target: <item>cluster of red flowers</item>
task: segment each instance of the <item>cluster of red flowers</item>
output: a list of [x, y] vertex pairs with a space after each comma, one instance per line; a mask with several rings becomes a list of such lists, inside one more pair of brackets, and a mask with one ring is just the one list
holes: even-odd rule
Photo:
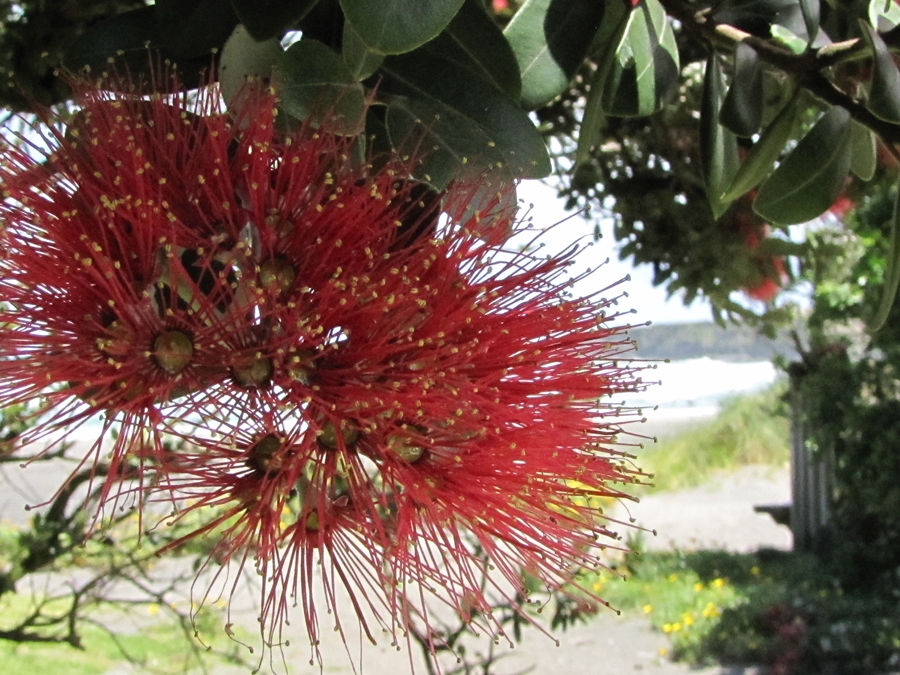
[[755, 190], [738, 203], [738, 209], [734, 215], [734, 222], [739, 236], [743, 238], [752, 264], [746, 271], [748, 277], [742, 289], [749, 298], [768, 303], [774, 300], [790, 280], [782, 257], [761, 252], [760, 248], [764, 241], [769, 238], [771, 231], [770, 225], [758, 217], [752, 210], [751, 202], [755, 194]]
[[[83, 88], [77, 100], [80, 110], [64, 122], [49, 116], [35, 136], [5, 145], [0, 156], [2, 247], [0, 251], [0, 405], [41, 400], [39, 423], [23, 439], [45, 442], [72, 428], [102, 420], [92, 457], [105, 463], [100, 499], [107, 509], [133, 493], [170, 503], [204, 522], [193, 535], [214, 538], [212, 560], [255, 564], [263, 581], [262, 632], [267, 644], [277, 644], [291, 605], [300, 605], [313, 646], [321, 630], [312, 590], [324, 587], [329, 613], [346, 598], [362, 622], [372, 615], [393, 633], [428, 612], [424, 598], [433, 593], [465, 616], [489, 615], [480, 550], [488, 556], [494, 587], [509, 597], [525, 593], [523, 573], [562, 588], [580, 566], [597, 564], [598, 538], [612, 536], [594, 498], [621, 495], [616, 484], [633, 482], [636, 474], [612, 444], [630, 413], [608, 397], [642, 388], [638, 369], [626, 360], [632, 346], [608, 300], [570, 298], [563, 273], [568, 256], [545, 258], [506, 247], [508, 187], [454, 186], [440, 194], [409, 178], [412, 163], [393, 158], [356, 161], [355, 141], [306, 127], [285, 132], [272, 96], [251, 97], [236, 117], [222, 112], [216, 89], [163, 94], [121, 87]], [[174, 451], [162, 441], [171, 434], [186, 442]], [[117, 429], [112, 449], [99, 447]]]

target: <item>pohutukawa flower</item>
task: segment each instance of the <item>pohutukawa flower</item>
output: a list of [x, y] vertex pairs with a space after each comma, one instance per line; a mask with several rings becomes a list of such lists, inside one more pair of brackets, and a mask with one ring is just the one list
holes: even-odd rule
[[[505, 244], [511, 188], [489, 178], [454, 184], [440, 193], [410, 178], [416, 158], [354, 162], [351, 140], [304, 126], [290, 133], [276, 123], [277, 101], [271, 96], [248, 97], [236, 120], [223, 111], [213, 87], [195, 95], [81, 88], [79, 112], [66, 122], [52, 118], [26, 149], [7, 144], [2, 152], [3, 218], [0, 404], [44, 400], [41, 422], [26, 440], [44, 439], [103, 414], [104, 426], [121, 425], [104, 494], [108, 498], [123, 475], [150, 476], [155, 498], [206, 521], [192, 536], [216, 537], [211, 560], [243, 566], [251, 561], [262, 577], [261, 634], [268, 646], [282, 643], [282, 625], [297, 604], [315, 651], [322, 613], [313, 592], [321, 586], [329, 613], [349, 609], [373, 636], [369, 621], [402, 635], [413, 620], [428, 620], [430, 595], [492, 630], [489, 609], [493, 595], [527, 599], [526, 575], [552, 588], [567, 588], [579, 567], [600, 565], [599, 548], [616, 541], [597, 499], [625, 497], [620, 486], [641, 479], [615, 443], [635, 413], [611, 398], [644, 387], [613, 297], [571, 298], [564, 273], [573, 253], [546, 258]], [[167, 453], [159, 440], [164, 432], [186, 439], [187, 450]]]

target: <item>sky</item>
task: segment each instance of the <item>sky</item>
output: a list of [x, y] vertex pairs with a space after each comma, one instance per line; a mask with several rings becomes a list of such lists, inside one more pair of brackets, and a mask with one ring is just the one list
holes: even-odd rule
[[684, 306], [679, 296], [668, 298], [664, 287], [653, 287], [652, 282], [652, 268], [648, 265], [633, 267], [629, 261], [618, 260], [618, 248], [613, 238], [611, 221], [602, 224], [603, 237], [598, 241], [593, 241], [594, 221], [566, 211], [562, 200], [557, 198], [554, 189], [538, 181], [523, 181], [518, 188], [518, 196], [522, 206], [521, 213], [531, 206], [529, 215], [535, 226], [548, 226], [565, 221], [551, 230], [541, 239], [550, 251], [564, 249], [579, 238], [583, 243], [572, 270], [577, 274], [588, 268], [595, 268], [608, 258], [608, 262], [593, 273], [589, 279], [576, 286], [576, 295], [585, 295], [596, 289], [603, 288], [630, 274], [632, 279], [615, 289], [627, 292], [629, 297], [620, 302], [623, 307], [635, 309], [636, 313], [630, 323], [638, 324], [649, 320], [654, 324], [663, 324], [712, 320], [708, 302], [696, 301], [689, 307]]

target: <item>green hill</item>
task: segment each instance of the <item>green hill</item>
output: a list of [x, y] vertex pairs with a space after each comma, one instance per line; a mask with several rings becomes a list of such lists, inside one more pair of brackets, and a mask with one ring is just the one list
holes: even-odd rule
[[748, 327], [729, 326], [724, 328], [712, 322], [658, 324], [631, 329], [630, 336], [637, 341], [639, 357], [651, 359], [687, 359], [705, 357], [727, 361], [755, 361], [772, 360], [777, 354], [796, 358], [796, 349], [787, 335], [781, 336], [774, 340], [770, 339]]

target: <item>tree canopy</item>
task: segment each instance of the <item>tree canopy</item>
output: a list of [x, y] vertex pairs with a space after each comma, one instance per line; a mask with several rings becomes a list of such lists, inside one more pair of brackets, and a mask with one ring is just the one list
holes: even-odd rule
[[[893, 53], [900, 45], [900, 6], [891, 1], [747, 0], [494, 0], [284, 0], [275, 2], [232, 0], [90, 0], [54, 3], [5, 1], [0, 39], [1, 104], [16, 112], [63, 101], [70, 95], [58, 71], [101, 73], [113, 68], [149, 78], [155, 57], [176, 65], [186, 85], [218, 78], [226, 97], [235, 95], [248, 76], [272, 77], [286, 117], [303, 120], [327, 108], [341, 119], [342, 133], [363, 137], [373, 147], [401, 149], [411, 142], [430, 148], [418, 176], [440, 190], [459, 175], [493, 168], [509, 180], [557, 175], [570, 207], [581, 205], [615, 217], [623, 256], [654, 267], [657, 282], [686, 298], [708, 297], [718, 318], [784, 318], [773, 301], [781, 288], [814, 265], [808, 244], [785, 236], [789, 225], [810, 221], [867, 191], [879, 191], [895, 172], [900, 128], [900, 76]], [[868, 318], [873, 327], [883, 322], [900, 278], [896, 245], [879, 306]], [[733, 300], [736, 289], [759, 302], [754, 306]]]

